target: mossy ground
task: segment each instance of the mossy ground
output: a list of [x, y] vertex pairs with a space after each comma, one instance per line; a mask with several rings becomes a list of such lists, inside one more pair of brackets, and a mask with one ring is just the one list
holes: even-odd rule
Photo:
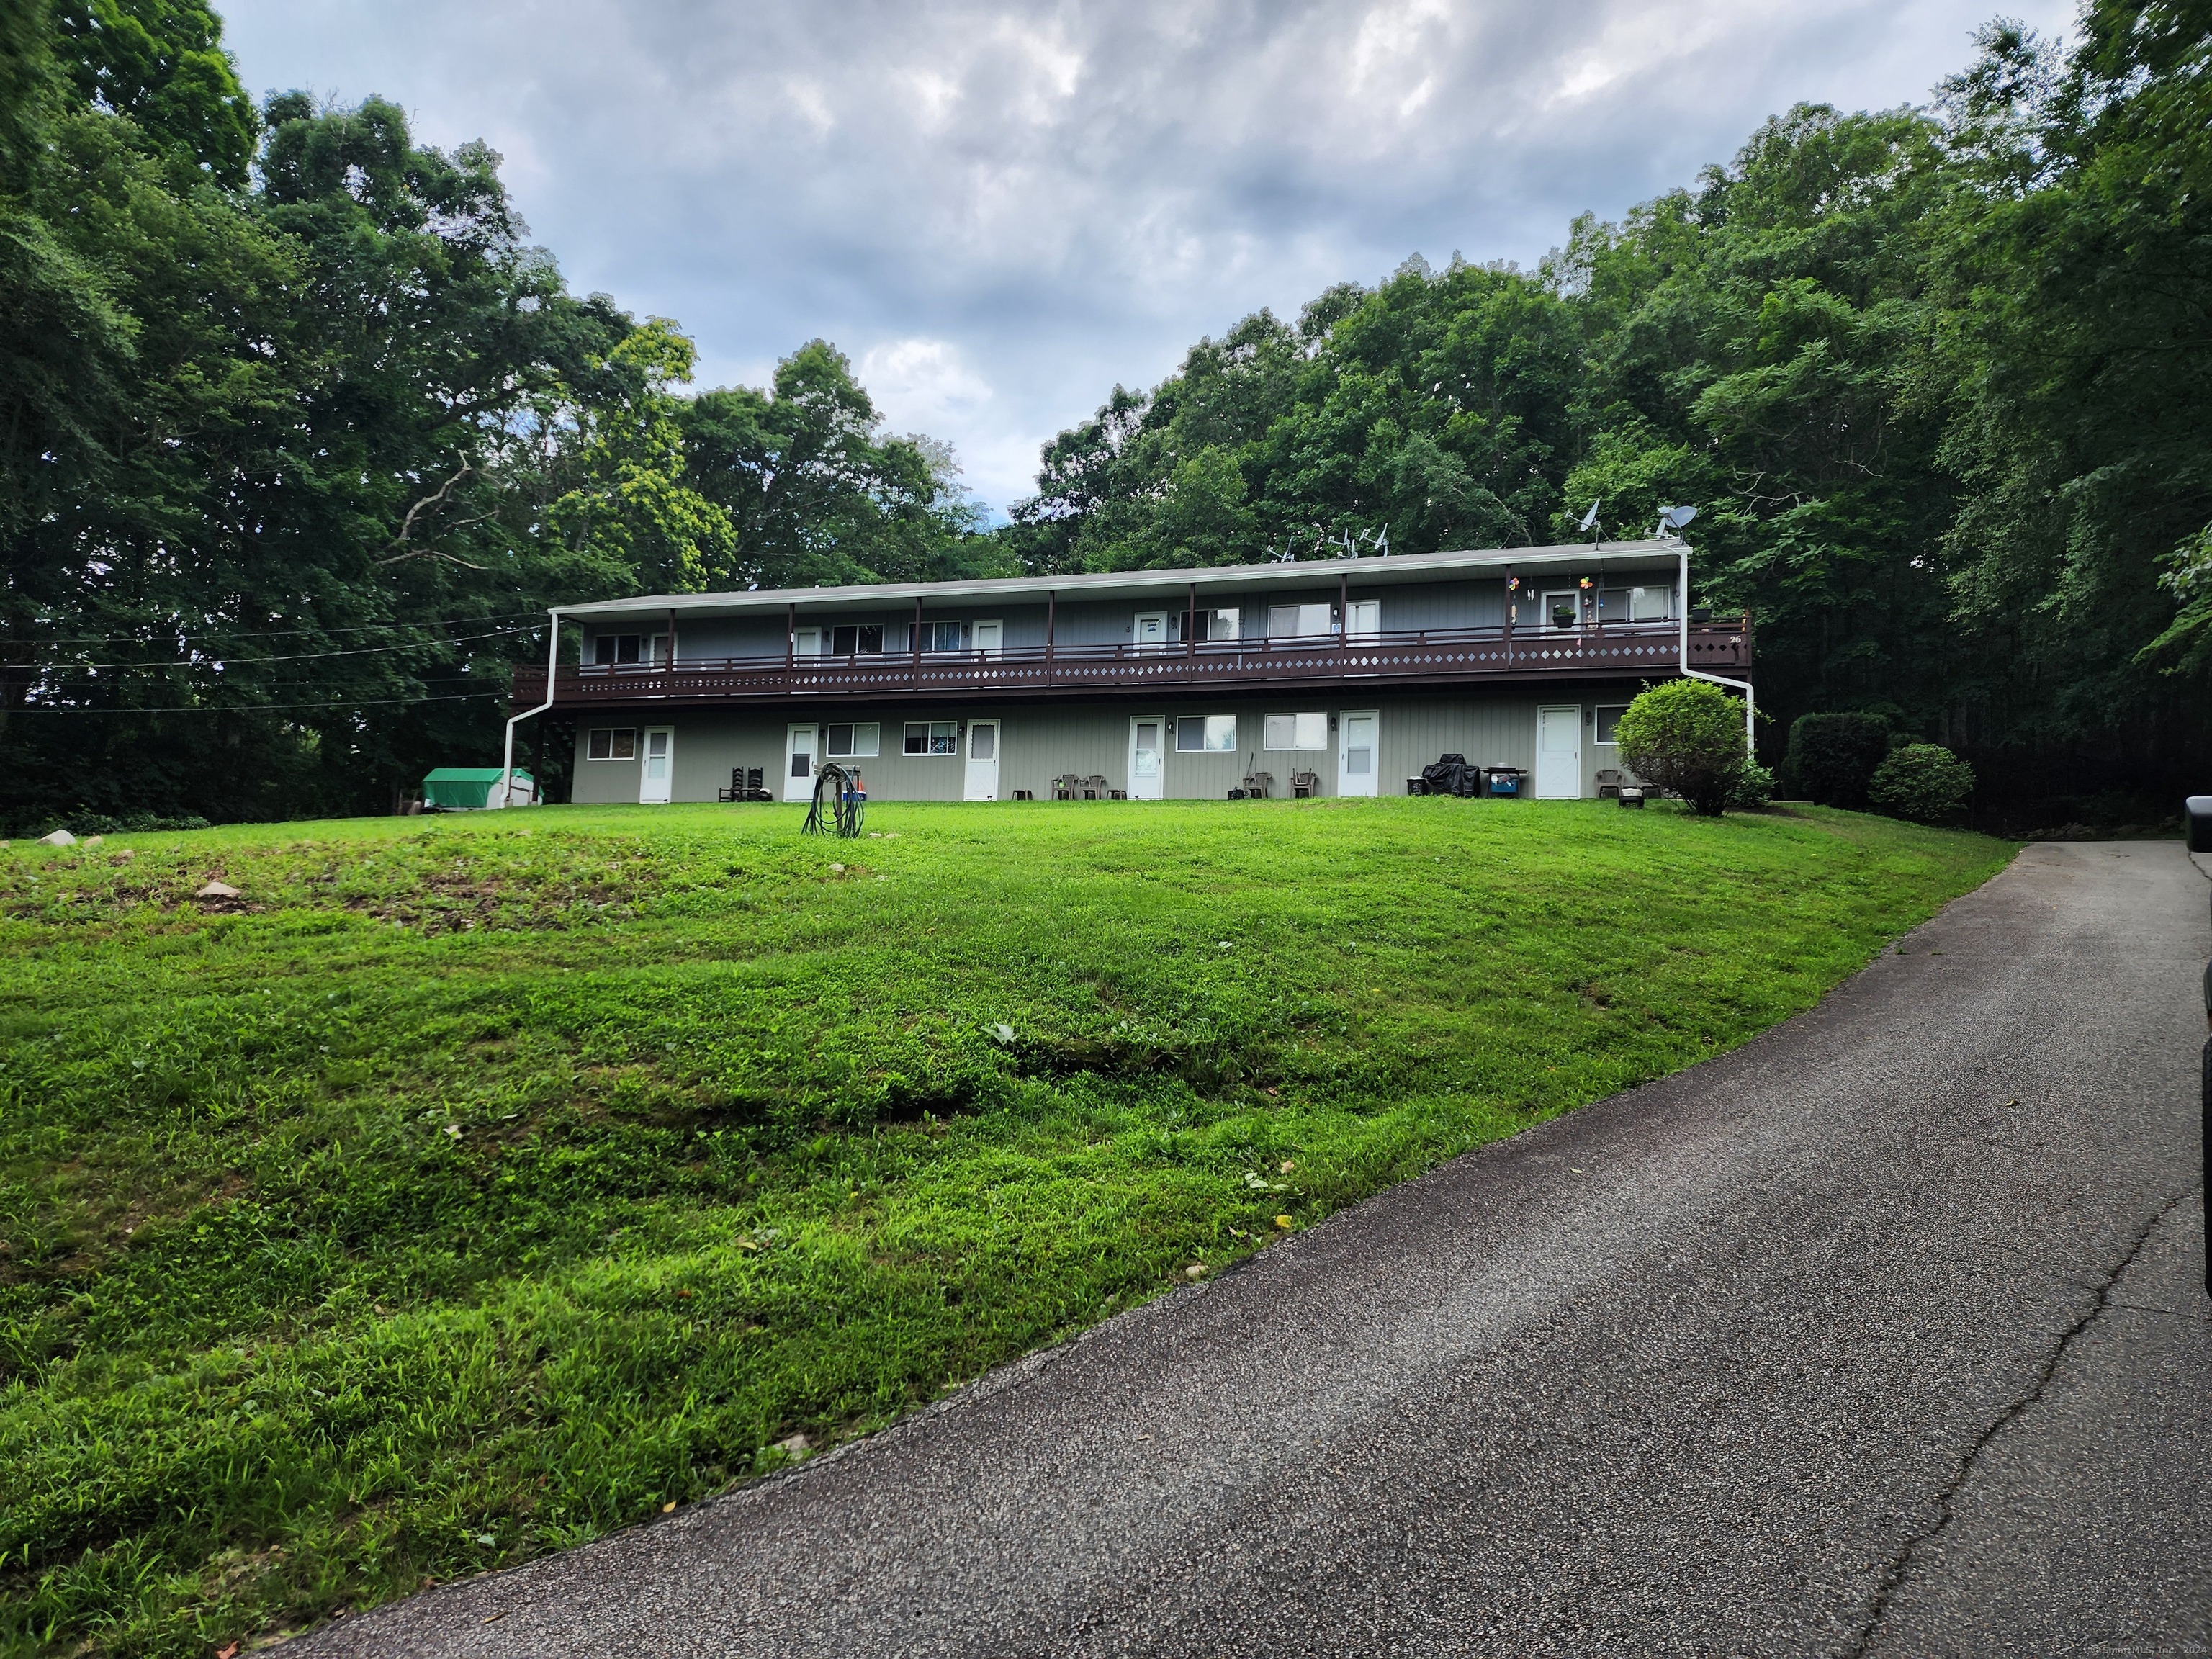
[[[860, 842], [802, 838], [795, 808], [568, 809], [118, 836], [89, 850], [15, 847], [0, 867], [0, 1650], [198, 1655], [582, 1540], [776, 1467], [794, 1433], [821, 1444], [882, 1425], [999, 1363], [1212, 1268], [1457, 1152], [1728, 1048], [1798, 1011], [2009, 855], [2002, 842], [1832, 812], [1693, 817], [1670, 808], [1447, 800], [878, 806]], [[191, 897], [211, 877], [240, 890], [231, 902]]]

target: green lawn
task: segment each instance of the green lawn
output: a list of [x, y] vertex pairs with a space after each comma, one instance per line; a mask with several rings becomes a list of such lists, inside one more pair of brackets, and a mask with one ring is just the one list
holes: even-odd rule
[[[803, 838], [792, 807], [569, 809], [118, 836], [91, 850], [15, 846], [0, 869], [0, 1650], [195, 1655], [575, 1542], [778, 1466], [795, 1433], [817, 1446], [881, 1425], [1002, 1361], [1183, 1282], [1457, 1152], [1732, 1047], [1812, 1002], [1897, 935], [2002, 866], [2004, 843], [1826, 811], [1698, 820], [1667, 807], [1412, 799], [1267, 804], [877, 805], [859, 842]], [[242, 890], [236, 902], [188, 896], [213, 876]]]

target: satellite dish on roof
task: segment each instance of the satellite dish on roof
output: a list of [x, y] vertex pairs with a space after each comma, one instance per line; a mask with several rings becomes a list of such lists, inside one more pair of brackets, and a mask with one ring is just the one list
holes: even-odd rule
[[1582, 532], [1588, 532], [1592, 531], [1597, 521], [1599, 511], [1602, 500], [1601, 496], [1593, 502], [1580, 523], [1579, 528]]
[[1666, 534], [1677, 534], [1697, 517], [1698, 507], [1686, 505], [1668, 507], [1662, 510], [1660, 520], [1660, 529]]

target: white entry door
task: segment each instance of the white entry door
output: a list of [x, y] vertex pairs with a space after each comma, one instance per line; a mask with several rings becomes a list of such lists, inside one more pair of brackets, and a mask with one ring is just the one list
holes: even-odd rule
[[641, 781], [640, 804], [667, 804], [672, 799], [672, 728], [647, 728], [643, 732], [643, 752]]
[[1139, 717], [1132, 719], [1127, 793], [1132, 800], [1158, 800], [1164, 796], [1163, 739], [1166, 724], [1163, 716]]
[[973, 647], [977, 653], [987, 656], [998, 654], [1003, 649], [1003, 623], [999, 620], [986, 619], [974, 622], [972, 633]]
[[1581, 794], [1581, 738], [1583, 714], [1579, 706], [1540, 708], [1534, 793], [1538, 799], [1577, 799]]
[[1345, 611], [1345, 635], [1348, 644], [1373, 643], [1380, 638], [1380, 605], [1378, 600], [1353, 600], [1347, 603]]
[[1346, 712], [1340, 717], [1340, 773], [1337, 793], [1344, 797], [1376, 796], [1378, 793], [1379, 716], [1376, 712]]
[[1133, 623], [1133, 637], [1138, 647], [1147, 649], [1163, 649], [1168, 642], [1168, 618], [1166, 613], [1140, 613], [1135, 617]]
[[811, 801], [817, 760], [817, 727], [812, 724], [790, 726], [788, 729], [784, 799], [787, 801]]
[[813, 658], [822, 654], [822, 630], [818, 628], [799, 628], [793, 630], [793, 654], [799, 658]]
[[964, 799], [972, 801], [996, 800], [999, 787], [999, 748], [1000, 734], [1000, 722], [994, 720], [977, 720], [969, 722], [968, 751], [965, 764]]

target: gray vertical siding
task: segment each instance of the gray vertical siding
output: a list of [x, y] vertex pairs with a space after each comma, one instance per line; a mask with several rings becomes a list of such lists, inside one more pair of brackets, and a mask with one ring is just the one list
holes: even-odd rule
[[[940, 709], [862, 708], [836, 710], [836, 722], [875, 722], [881, 729], [880, 755], [854, 759], [875, 800], [958, 800], [964, 795], [968, 721], [992, 718], [1000, 721], [1000, 796], [1026, 789], [1045, 800], [1058, 774], [1103, 775], [1111, 788], [1127, 789], [1131, 721], [1140, 714], [1164, 721], [1164, 793], [1176, 799], [1221, 798], [1255, 768], [1272, 772], [1278, 793], [1288, 793], [1291, 773], [1306, 769], [1318, 774], [1322, 795], [1337, 793], [1340, 716], [1346, 711], [1375, 711], [1379, 721], [1378, 793], [1401, 794], [1407, 779], [1446, 752], [1459, 752], [1476, 765], [1534, 766], [1537, 710], [1547, 705], [1575, 705], [1582, 716], [1582, 794], [1594, 795], [1595, 771], [1619, 761], [1595, 744], [1594, 712], [1597, 703], [1626, 704], [1633, 689], [1566, 686], [1554, 691], [1449, 696], [1328, 694], [1276, 699], [1163, 700], [1158, 704]], [[573, 798], [580, 804], [636, 802], [640, 782], [639, 763], [586, 760], [588, 733], [595, 726], [667, 725], [675, 728], [673, 795], [678, 801], [713, 801], [735, 767], [760, 767], [766, 784], [781, 799], [789, 712], [779, 709], [581, 719], [579, 724]], [[1325, 712], [1332, 718], [1327, 750], [1268, 751], [1263, 748], [1266, 714]], [[1176, 717], [1232, 714], [1238, 721], [1235, 752], [1181, 752], [1173, 747]], [[908, 720], [952, 719], [961, 726], [956, 755], [907, 756], [901, 750]]]

